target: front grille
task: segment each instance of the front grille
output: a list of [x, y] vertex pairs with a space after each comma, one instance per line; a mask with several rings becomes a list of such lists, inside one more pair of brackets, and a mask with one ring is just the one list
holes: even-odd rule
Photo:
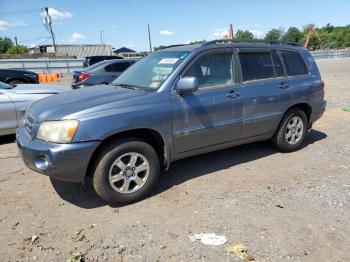
[[29, 116], [25, 116], [24, 121], [24, 126], [27, 131], [30, 135], [31, 137], [32, 135], [32, 133], [34, 124], [34, 120], [33, 118]]

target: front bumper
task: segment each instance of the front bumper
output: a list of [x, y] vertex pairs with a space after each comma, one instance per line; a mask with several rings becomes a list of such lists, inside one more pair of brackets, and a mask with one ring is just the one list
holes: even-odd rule
[[22, 127], [18, 129], [17, 128], [16, 137], [19, 152], [28, 168], [48, 176], [61, 180], [71, 182], [83, 182], [86, 174], [90, 159], [95, 149], [99, 143], [98, 141], [94, 141], [78, 143], [62, 144], [57, 144], [31, 138], [26, 129]]

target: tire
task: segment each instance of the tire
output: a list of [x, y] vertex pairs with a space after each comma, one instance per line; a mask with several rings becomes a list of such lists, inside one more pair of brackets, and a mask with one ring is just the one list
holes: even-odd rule
[[93, 186], [97, 194], [108, 203], [120, 205], [124, 205], [138, 201], [150, 194], [155, 187], [159, 178], [160, 168], [159, 158], [155, 150], [152, 146], [141, 140], [133, 138], [127, 138], [114, 141], [105, 146], [100, 152], [94, 162]]
[[27, 83], [21, 80], [11, 80], [7, 83], [11, 85], [19, 84], [23, 84]]
[[[308, 127], [308, 122], [307, 117], [304, 111], [297, 108], [293, 108], [286, 112], [276, 132], [271, 140], [274, 147], [278, 150], [282, 152], [291, 152], [299, 150], [302, 146], [306, 136]], [[294, 141], [292, 140], [294, 136]], [[302, 129], [299, 128], [302, 127]]]

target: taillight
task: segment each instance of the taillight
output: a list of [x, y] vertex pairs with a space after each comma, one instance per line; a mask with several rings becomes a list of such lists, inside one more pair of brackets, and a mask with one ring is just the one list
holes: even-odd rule
[[78, 82], [80, 82], [86, 80], [88, 78], [89, 78], [90, 75], [84, 72], [81, 72], [79, 76], [78, 77]]

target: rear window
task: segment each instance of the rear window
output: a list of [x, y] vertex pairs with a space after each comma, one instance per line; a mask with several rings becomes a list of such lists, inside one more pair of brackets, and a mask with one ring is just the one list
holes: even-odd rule
[[266, 52], [267, 53], [260, 53], [248, 52], [246, 53], [239, 53], [239, 55], [242, 71], [243, 81], [260, 80], [258, 79], [274, 78], [274, 71], [270, 53]]
[[289, 76], [305, 75], [308, 74], [308, 71], [305, 63], [301, 56], [298, 52], [294, 51], [288, 51], [284, 50], [280, 52], [283, 59], [286, 69], [288, 77]]

